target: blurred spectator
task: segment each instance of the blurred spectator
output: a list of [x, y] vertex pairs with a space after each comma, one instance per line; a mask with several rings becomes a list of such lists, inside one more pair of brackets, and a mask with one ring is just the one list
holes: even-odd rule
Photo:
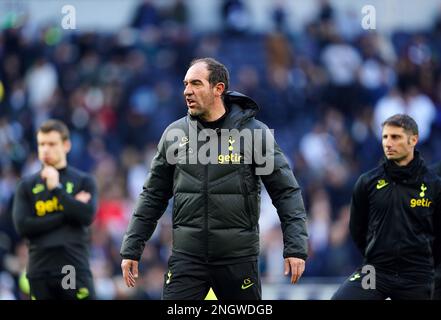
[[361, 66], [362, 60], [360, 55], [356, 49], [351, 45], [343, 41], [340, 35], [334, 34], [331, 39], [333, 41], [323, 49], [321, 56], [321, 60], [327, 71], [331, 82], [327, 94], [327, 100], [329, 103], [343, 112], [348, 113], [354, 113], [358, 97], [357, 86], [357, 74]]
[[420, 143], [424, 143], [430, 136], [431, 128], [436, 116], [436, 109], [432, 101], [424, 94], [422, 94], [415, 84], [413, 77], [403, 75], [398, 78], [397, 90], [390, 91], [390, 94], [380, 99], [375, 107], [374, 116], [374, 131], [379, 139], [381, 140], [381, 126], [382, 122], [392, 115], [400, 113], [407, 114], [414, 118], [418, 125], [419, 129], [419, 139]]
[[168, 9], [166, 16], [167, 19], [174, 22], [180, 26], [184, 26], [188, 24], [189, 16], [189, 8], [188, 10], [187, 4], [185, 0], [173, 0], [172, 4]]
[[310, 214], [308, 222], [308, 232], [310, 241], [309, 248], [310, 248], [309, 257], [305, 273], [310, 276], [318, 276], [325, 273], [325, 261], [323, 258], [326, 254], [328, 246], [331, 218], [331, 206], [329, 196], [324, 189], [319, 189], [311, 196]]
[[275, 31], [284, 33], [288, 31], [287, 20], [288, 15], [286, 7], [286, 1], [284, 0], [276, 0], [274, 4], [272, 10], [272, 14], [271, 18], [275, 28]]
[[358, 37], [359, 37], [362, 32], [361, 23], [360, 25], [361, 18], [357, 9], [352, 7], [340, 11], [336, 18], [335, 24], [338, 31], [345, 40], [349, 42], [354, 41]]
[[225, 28], [226, 32], [230, 34], [235, 35], [244, 33], [248, 30], [250, 22], [250, 18], [249, 13], [247, 9], [242, 0], [224, 0], [222, 6], [221, 10], [221, 14]]
[[136, 9], [131, 25], [133, 27], [139, 29], [143, 29], [149, 27], [158, 27], [160, 23], [160, 16], [158, 11], [153, 1], [151, 0], [143, 0]]
[[38, 57], [26, 76], [26, 88], [29, 95], [29, 101], [30, 107], [34, 109], [36, 117], [34, 124], [37, 126], [49, 117], [47, 109], [48, 103], [57, 88], [58, 77], [54, 66], [43, 57]]
[[[290, 44], [288, 40], [284, 34], [280, 32], [277, 32], [268, 34], [266, 41], [266, 50], [268, 62], [267, 62], [270, 81], [280, 86], [282, 85], [278, 83], [287, 83], [288, 74], [293, 65], [294, 56], [293, 51]], [[283, 77], [281, 80], [277, 80], [279, 76]], [[285, 75], [279, 75], [282, 73]]]
[[318, 0], [319, 6], [318, 4], [319, 11], [318, 20], [321, 22], [329, 22], [333, 20], [334, 18], [335, 13], [333, 8], [329, 0]]
[[361, 37], [360, 44], [361, 53], [363, 57], [363, 61], [358, 74], [359, 80], [362, 90], [362, 94], [361, 98], [362, 102], [372, 106], [376, 104], [379, 98], [385, 95], [392, 86], [395, 78], [395, 72], [391, 66], [394, 58], [386, 54], [381, 51], [382, 45], [382, 39], [377, 33], [369, 33]]
[[302, 137], [300, 143], [300, 151], [308, 166], [308, 168], [318, 179], [323, 178], [326, 172], [326, 169], [338, 160], [338, 155], [335, 146], [335, 142], [330, 134], [326, 132], [321, 124], [316, 124], [313, 130]]

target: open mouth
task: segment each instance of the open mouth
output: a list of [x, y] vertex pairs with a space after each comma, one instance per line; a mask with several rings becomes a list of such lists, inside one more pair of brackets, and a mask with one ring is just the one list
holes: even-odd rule
[[188, 107], [194, 107], [195, 101], [191, 99], [188, 99], [187, 97], [186, 102]]

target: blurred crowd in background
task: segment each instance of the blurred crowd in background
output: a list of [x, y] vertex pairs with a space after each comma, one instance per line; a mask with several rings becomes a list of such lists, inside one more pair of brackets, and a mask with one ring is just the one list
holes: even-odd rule
[[[374, 30], [362, 31], [359, 20], [341, 14], [327, 1], [317, 1], [318, 15], [295, 34], [287, 28], [288, 13], [280, 1], [269, 12], [274, 26], [265, 32], [255, 33], [249, 28], [252, 20], [245, 4], [238, 0], [225, 0], [218, 13], [223, 21], [222, 28], [212, 32], [195, 32], [190, 26], [186, 1], [175, 0], [170, 6], [158, 8], [152, 1], [141, 1], [126, 28], [113, 32], [64, 32], [57, 24], [30, 28], [28, 18], [18, 16], [2, 22], [0, 33], [0, 299], [27, 298], [18, 285], [27, 260], [26, 243], [16, 235], [12, 224], [11, 209], [16, 184], [20, 177], [36, 172], [40, 167], [36, 153], [35, 129], [47, 118], [61, 119], [70, 127], [73, 147], [69, 155], [69, 164], [93, 174], [99, 187], [99, 206], [91, 235], [91, 262], [98, 298], [103, 299], [160, 299], [167, 258], [171, 251], [171, 201], [142, 257], [139, 284], [136, 290], [126, 289], [121, 278], [119, 248], [134, 205], [145, 179], [159, 138], [167, 125], [186, 114], [182, 81], [189, 63], [195, 57], [215, 57], [229, 68], [231, 76], [230, 88], [248, 95], [260, 105], [259, 119], [275, 130], [276, 139], [288, 158], [302, 188], [308, 215], [310, 250], [304, 277], [347, 277], [362, 260], [348, 234], [349, 206], [353, 186], [360, 173], [376, 166], [382, 158], [380, 123], [394, 113], [408, 113], [416, 119], [420, 129], [419, 149], [428, 164], [441, 159], [441, 11], [428, 30], [398, 31], [386, 35]], [[260, 265], [263, 283], [290, 282], [283, 274], [282, 243], [279, 219], [268, 195], [265, 191], [262, 196]]]

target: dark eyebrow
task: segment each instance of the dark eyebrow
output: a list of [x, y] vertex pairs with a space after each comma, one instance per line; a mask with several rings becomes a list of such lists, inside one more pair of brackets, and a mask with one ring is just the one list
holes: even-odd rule
[[390, 136], [393, 138], [400, 137], [403, 135], [399, 134], [384, 134], [382, 135], [383, 137]]
[[202, 81], [198, 79], [194, 79], [189, 81], [187, 80], [183, 80], [183, 84], [186, 85], [184, 84], [191, 82], [189, 83], [196, 84], [202, 83]]

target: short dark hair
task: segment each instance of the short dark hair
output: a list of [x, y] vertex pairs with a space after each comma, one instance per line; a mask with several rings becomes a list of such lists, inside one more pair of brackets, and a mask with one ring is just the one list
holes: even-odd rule
[[37, 133], [40, 132], [44, 133], [48, 133], [52, 131], [56, 131], [56, 132], [60, 133], [61, 137], [63, 141], [69, 140], [69, 130], [68, 128], [62, 121], [54, 119], [50, 119], [41, 124], [40, 126]]
[[413, 135], [418, 135], [418, 126], [416, 122], [413, 118], [408, 115], [404, 114], [396, 114], [386, 119], [382, 124], [382, 128], [387, 125], [392, 126], [403, 128], [406, 133]]
[[213, 86], [220, 82], [225, 84], [224, 94], [228, 90], [229, 86], [229, 73], [225, 65], [214, 59], [209, 57], [204, 58], [197, 58], [191, 61], [190, 67], [199, 62], [204, 62], [207, 66], [207, 70], [209, 71], [209, 75], [208, 82]]

